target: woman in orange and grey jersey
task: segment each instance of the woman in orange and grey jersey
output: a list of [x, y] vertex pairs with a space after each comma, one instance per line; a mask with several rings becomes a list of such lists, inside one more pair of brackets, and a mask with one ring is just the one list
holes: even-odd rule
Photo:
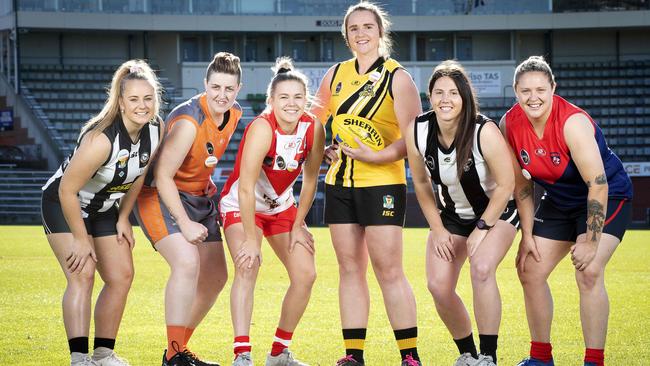
[[172, 269], [165, 293], [165, 314], [167, 329], [168, 347], [163, 356], [163, 365], [209, 365], [187, 349], [187, 343], [194, 330], [210, 309], [227, 280], [227, 272], [216, 203], [212, 198], [216, 192], [216, 187], [211, 179], [213, 171], [235, 130], [242, 113], [235, 99], [241, 87], [241, 70], [239, 58], [229, 53], [223, 52], [216, 54], [206, 71], [205, 92], [194, 97], [175, 108], [167, 118], [167, 135], [154, 169], [155, 184], [144, 188], [138, 199], [137, 216], [142, 228], [154, 247], [165, 259]]

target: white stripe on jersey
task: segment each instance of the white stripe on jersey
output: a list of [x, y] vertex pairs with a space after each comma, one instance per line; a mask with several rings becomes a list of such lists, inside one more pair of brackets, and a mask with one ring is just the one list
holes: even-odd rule
[[[479, 214], [475, 213], [459, 181], [456, 166], [456, 150], [455, 148], [446, 155], [439, 146], [437, 157], [438, 165], [434, 168], [438, 170], [441, 181], [447, 188], [455, 207], [455, 211], [461, 219], [475, 219]], [[496, 187], [496, 183], [493, 178], [485, 161], [478, 148], [478, 135], [481, 125], [475, 124], [472, 152], [472, 158], [480, 180], [480, 184], [482, 189], [488, 197], [491, 197], [492, 193]], [[418, 148], [426, 166], [434, 163], [431, 159], [425, 156], [427, 147], [427, 140], [429, 123], [418, 123], [417, 128]], [[437, 186], [438, 199], [445, 207], [449, 206], [450, 202], [446, 202], [442, 194], [442, 190], [440, 185]], [[430, 176], [429, 170], [425, 169], [428, 175]]]

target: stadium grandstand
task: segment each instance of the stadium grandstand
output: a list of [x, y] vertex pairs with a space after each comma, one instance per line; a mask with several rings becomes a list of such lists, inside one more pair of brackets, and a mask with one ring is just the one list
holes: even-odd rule
[[[344, 11], [356, 1], [342, 0], [17, 0], [0, 2], [0, 223], [39, 223], [40, 186], [73, 147], [82, 123], [100, 110], [106, 97], [105, 91], [115, 67], [129, 58], [145, 58], [156, 68], [165, 88], [166, 112], [181, 101], [201, 91], [205, 67], [216, 51], [230, 51], [243, 60], [243, 88], [238, 98], [244, 109], [243, 120], [216, 172], [215, 180], [223, 182], [232, 165], [244, 127], [264, 106], [266, 85], [271, 76], [270, 66], [277, 56], [290, 55], [310, 79], [313, 91], [329, 66], [351, 57], [340, 32]], [[394, 45], [393, 56], [410, 71], [427, 107], [426, 86], [431, 70], [440, 60], [458, 59], [469, 69], [484, 114], [498, 120], [514, 102], [512, 80], [515, 64], [531, 55], [544, 55], [555, 69], [559, 94], [587, 110], [603, 128], [611, 148], [620, 156], [633, 179], [635, 191], [633, 220], [637, 226], [648, 226], [650, 218], [650, 28], [650, 1], [644, 0], [378, 0], [391, 16]], [[309, 220], [314, 224], [322, 223], [322, 194], [320, 192]], [[412, 214], [407, 221], [411, 225], [422, 224], [421, 215]], [[409, 213], [418, 213], [414, 197], [410, 201]]]

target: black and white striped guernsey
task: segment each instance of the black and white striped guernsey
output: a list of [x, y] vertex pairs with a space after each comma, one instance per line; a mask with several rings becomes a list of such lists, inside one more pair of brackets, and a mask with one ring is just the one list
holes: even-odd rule
[[[111, 208], [130, 188], [133, 183], [143, 172], [160, 142], [160, 124], [148, 123], [142, 128], [138, 142], [133, 143], [121, 119], [116, 121], [104, 130], [103, 134], [107, 136], [112, 145], [110, 153], [104, 164], [95, 172], [78, 193], [83, 218], [87, 218], [98, 212], [104, 212]], [[42, 188], [44, 197], [59, 203], [58, 191], [61, 179], [70, 161], [78, 149], [82, 136], [80, 136], [73, 152], [64, 161], [56, 172]]]
[[472, 155], [465, 164], [464, 171], [459, 181], [457, 174], [456, 163], [456, 152], [454, 142], [448, 149], [440, 145], [438, 139], [438, 126], [436, 117], [433, 110], [416, 117], [414, 136], [416, 146], [423, 158], [428, 174], [437, 188], [439, 209], [454, 217], [464, 220], [472, 220], [481, 216], [485, 210], [496, 184], [482, 155], [479, 136], [485, 123], [495, 123], [483, 115], [477, 115], [473, 138]]

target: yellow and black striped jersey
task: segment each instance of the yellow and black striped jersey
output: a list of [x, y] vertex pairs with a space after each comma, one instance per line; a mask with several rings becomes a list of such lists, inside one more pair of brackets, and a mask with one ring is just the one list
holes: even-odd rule
[[[356, 59], [347, 60], [336, 65], [330, 86], [331, 98], [327, 107], [329, 113], [334, 118], [339, 115], [353, 115], [370, 120], [383, 139], [386, 146], [401, 138], [401, 134], [396, 116], [394, 112], [394, 102], [392, 92], [392, 82], [395, 71], [402, 67], [398, 62], [392, 59], [379, 58], [369, 69], [365, 74], [358, 74], [358, 65]], [[404, 160], [383, 164], [374, 164], [358, 161], [348, 157], [339, 149], [339, 160], [331, 165], [326, 176], [326, 184], [348, 187], [362, 187], [401, 184], [406, 184]]]

